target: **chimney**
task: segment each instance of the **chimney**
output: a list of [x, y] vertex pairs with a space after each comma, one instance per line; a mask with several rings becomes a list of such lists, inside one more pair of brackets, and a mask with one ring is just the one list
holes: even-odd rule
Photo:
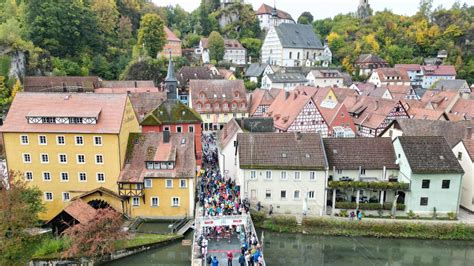
[[472, 139], [472, 127], [468, 127], [467, 126], [466, 131], [465, 139]]
[[285, 91], [285, 100], [288, 99], [289, 95], [289, 91]]
[[374, 111], [377, 111], [379, 106], [379, 103], [377, 99], [375, 102], [375, 106]]
[[134, 84], [135, 88], [139, 87], [138, 86], [137, 81], [135, 79]]
[[169, 143], [170, 141], [170, 131], [163, 131], [163, 143]]
[[302, 139], [302, 133], [300, 132], [296, 132], [296, 140], [299, 141]]

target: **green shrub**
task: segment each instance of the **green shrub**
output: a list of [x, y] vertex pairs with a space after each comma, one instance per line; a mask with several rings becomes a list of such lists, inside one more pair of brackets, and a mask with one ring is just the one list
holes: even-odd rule
[[271, 223], [275, 225], [286, 226], [295, 226], [297, 225], [297, 221], [295, 216], [290, 216], [276, 215], [271, 217]]
[[348, 211], [346, 210], [341, 210], [339, 213], [340, 217], [348, 217]]
[[38, 249], [34, 252], [33, 257], [41, 257], [54, 254], [60, 253], [65, 250], [69, 247], [69, 241], [64, 238], [59, 237], [61, 238], [45, 238], [40, 244]]
[[457, 218], [457, 217], [456, 213], [452, 212], [449, 212], [447, 215], [449, 220], [456, 220]]
[[255, 212], [257, 211], [253, 212], [252, 210], [251, 214], [252, 220], [255, 224], [260, 224], [264, 221], [266, 217], [265, 213], [261, 211], [262, 212]]
[[407, 214], [408, 218], [412, 219], [415, 218], [416, 215], [415, 214], [411, 209], [408, 213], [407, 211]]
[[348, 188], [359, 189], [384, 190], [408, 190], [409, 188], [409, 183], [394, 182], [380, 181], [374, 182], [352, 181], [330, 181], [329, 183], [329, 187], [334, 189], [335, 188], [344, 189]]
[[436, 207], [433, 207], [433, 211], [432, 218], [435, 219], [437, 218], [437, 211]]

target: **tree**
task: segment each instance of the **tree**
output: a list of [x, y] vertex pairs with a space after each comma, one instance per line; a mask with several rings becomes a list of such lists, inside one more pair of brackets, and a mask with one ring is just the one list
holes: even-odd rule
[[3, 181], [3, 177], [0, 179], [4, 188], [0, 190], [0, 265], [12, 265], [16, 264], [23, 259], [23, 254], [28, 247], [29, 249], [29, 243], [32, 239], [31, 235], [26, 230], [33, 227], [38, 223], [38, 214], [45, 210], [42, 200], [42, 193], [38, 188], [27, 186], [22, 174], [18, 172], [9, 172], [9, 182]]
[[310, 12], [306, 11], [300, 15], [300, 16], [297, 21], [298, 24], [312, 24], [314, 19], [312, 14]]
[[164, 31], [164, 24], [162, 20], [158, 15], [154, 14], [147, 14], [142, 17], [140, 28], [138, 32], [138, 40], [137, 44], [140, 46], [143, 46], [146, 52], [150, 57], [155, 58], [157, 55], [163, 48], [166, 42], [166, 35]]
[[68, 257], [86, 257], [95, 261], [101, 259], [115, 251], [115, 242], [118, 240], [123, 239], [128, 235], [122, 229], [123, 220], [121, 214], [110, 208], [105, 209], [98, 209], [94, 218], [87, 223], [81, 224], [83, 223], [77, 224], [64, 231], [65, 236], [73, 240], [69, 249], [64, 253]]
[[109, 37], [110, 37], [114, 34], [117, 27], [118, 22], [119, 18], [119, 13], [117, 9], [116, 0], [93, 0], [91, 6], [92, 11], [97, 15], [98, 25], [101, 31]]
[[11, 98], [14, 99], [17, 93], [21, 91], [22, 91], [22, 87], [21, 83], [19, 79], [16, 79], [16, 81], [13, 87], [11, 94]]
[[11, 92], [9, 88], [5, 85], [5, 78], [4, 76], [0, 76], [0, 101], [1, 109], [0, 111], [8, 110], [8, 108], [12, 100], [11, 96]]
[[223, 59], [225, 51], [225, 49], [224, 38], [218, 33], [220, 32], [213, 31], [210, 35], [208, 39], [208, 42], [209, 56], [211, 60], [215, 60], [218, 62]]
[[247, 56], [249, 56], [253, 59], [259, 59], [260, 57], [260, 51], [262, 46], [262, 42], [260, 39], [252, 38], [244, 38], [240, 40], [241, 44], [247, 49]]

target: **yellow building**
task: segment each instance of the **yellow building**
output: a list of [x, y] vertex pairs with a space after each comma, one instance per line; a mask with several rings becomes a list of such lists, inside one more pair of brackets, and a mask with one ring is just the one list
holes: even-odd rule
[[152, 133], [132, 134], [129, 141], [126, 164], [119, 178], [119, 195], [126, 198], [128, 207], [126, 214], [132, 217], [175, 219], [194, 216], [195, 167], [194, 137], [193, 133], [172, 133], [165, 131], [161, 133]]
[[129, 99], [126, 94], [100, 94], [40, 93], [18, 93], [13, 102], [2, 129], [8, 169], [22, 172], [26, 181], [33, 186], [37, 186], [43, 193], [43, 197], [47, 210], [40, 215], [40, 219], [49, 220], [63, 209], [73, 197], [82, 195], [92, 190], [102, 187], [118, 193], [117, 181], [125, 161], [129, 133], [140, 131], [138, 122]]

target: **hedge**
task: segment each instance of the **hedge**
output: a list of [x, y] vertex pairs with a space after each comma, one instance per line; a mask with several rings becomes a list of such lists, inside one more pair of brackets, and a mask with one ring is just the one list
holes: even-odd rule
[[[390, 203], [384, 203], [383, 205], [379, 203], [359, 203], [359, 209], [364, 210], [392, 210], [392, 204]], [[358, 207], [357, 206], [356, 202], [336, 202], [336, 206], [334, 206], [338, 209], [355, 209]], [[397, 210], [403, 210], [405, 209], [405, 205], [403, 204], [397, 204], [396, 206]]]
[[345, 189], [350, 188], [357, 189], [361, 189], [384, 190], [405, 190], [405, 191], [409, 189], [409, 185], [408, 183], [396, 182], [392, 182], [382, 181], [374, 182], [352, 181], [330, 181], [329, 184], [329, 188], [336, 189]]
[[304, 230], [308, 233], [327, 235], [340, 235], [363, 236], [383, 237], [406, 238], [433, 239], [460, 240], [474, 240], [474, 226], [457, 223], [435, 223], [395, 222], [390, 222], [372, 221], [364, 220], [361, 222], [350, 221], [346, 219], [311, 218], [305, 217], [302, 222]]

